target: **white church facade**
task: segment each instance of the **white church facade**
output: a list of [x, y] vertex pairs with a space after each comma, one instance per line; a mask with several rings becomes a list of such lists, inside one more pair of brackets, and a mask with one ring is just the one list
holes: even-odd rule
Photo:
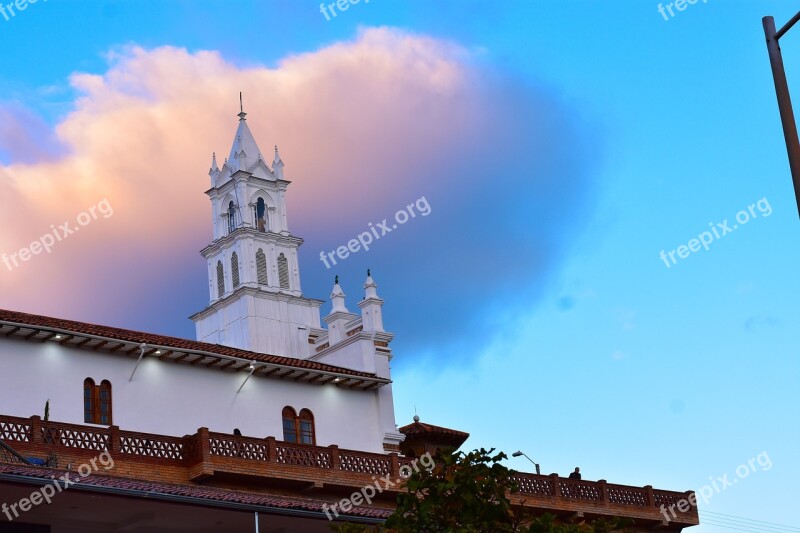
[[[370, 452], [398, 452], [403, 437], [395, 423], [390, 369], [392, 333], [384, 331], [376, 282], [367, 274], [357, 314], [349, 311], [338, 279], [332, 288], [330, 313], [320, 318], [324, 301], [303, 296], [297, 249], [304, 241], [290, 232], [285, 197], [290, 182], [284, 179], [283, 165], [276, 147], [271, 169], [264, 159], [242, 111], [229, 157], [219, 169], [214, 156], [210, 176], [212, 242], [201, 252], [208, 264], [209, 306], [192, 316], [197, 328], [197, 342], [11, 312], [0, 313], [0, 390], [15, 392], [3, 395], [1, 413], [23, 417], [40, 413], [48, 400], [53, 419], [71, 423], [114, 424], [127, 429], [162, 434], [189, 434], [204, 426], [213, 431], [259, 436], [275, 435], [285, 440], [323, 446], [334, 445]], [[16, 333], [35, 326], [21, 343]]]

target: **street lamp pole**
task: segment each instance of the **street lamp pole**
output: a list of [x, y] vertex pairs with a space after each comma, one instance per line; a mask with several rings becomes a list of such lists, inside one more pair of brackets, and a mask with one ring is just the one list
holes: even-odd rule
[[800, 145], [786, 76], [779, 43], [779, 39], [796, 23], [800, 20], [800, 11], [787, 24], [777, 31], [773, 17], [767, 16], [762, 19], [778, 102], [793, 181], [798, 211], [800, 216]]
[[540, 475], [540, 464], [536, 463], [529, 457], [524, 453], [522, 451], [519, 451], [512, 453], [513, 458], [514, 457], [518, 457], [523, 456], [529, 460], [535, 467], [537, 476], [538, 475]]

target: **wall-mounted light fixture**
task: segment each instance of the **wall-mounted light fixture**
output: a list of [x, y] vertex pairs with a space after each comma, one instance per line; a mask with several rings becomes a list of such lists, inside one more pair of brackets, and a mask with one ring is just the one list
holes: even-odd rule
[[132, 381], [138, 367], [142, 360], [144, 356], [145, 351], [147, 347], [148, 346], [144, 343], [143, 342], [140, 346], [140, 355], [134, 368], [129, 379], [129, 382]]
[[257, 368], [256, 363], [255, 361], [251, 361], [251, 363], [247, 366], [250, 371], [248, 375], [237, 391], [238, 395], [242, 389], [249, 379], [250, 379]]

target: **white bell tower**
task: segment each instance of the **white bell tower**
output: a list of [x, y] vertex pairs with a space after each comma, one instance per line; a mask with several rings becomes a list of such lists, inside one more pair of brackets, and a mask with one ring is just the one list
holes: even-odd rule
[[210, 171], [211, 187], [206, 193], [211, 200], [212, 212], [213, 241], [200, 252], [207, 261], [210, 303], [207, 308], [191, 317], [196, 326], [198, 340], [269, 354], [303, 358], [310, 356], [309, 333], [320, 328], [320, 308], [322, 301], [303, 297], [302, 293], [297, 250], [304, 241], [289, 231], [285, 200], [285, 193], [290, 182], [283, 179], [283, 164], [276, 145], [271, 169], [265, 161], [246, 120], [246, 114], [241, 107], [238, 126], [229, 156], [220, 170], [214, 153]]

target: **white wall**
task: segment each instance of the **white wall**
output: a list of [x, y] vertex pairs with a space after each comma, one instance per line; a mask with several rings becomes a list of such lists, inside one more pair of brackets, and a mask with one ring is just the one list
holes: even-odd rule
[[[308, 340], [309, 328], [320, 328], [319, 310], [320, 302], [312, 300], [297, 298], [290, 299], [284, 295], [263, 291], [253, 294], [243, 294], [237, 298], [226, 302], [213, 312], [195, 320], [197, 337], [200, 341], [217, 344], [268, 354], [299, 358], [306, 358], [310, 355]], [[360, 366], [350, 368], [361, 370]]]
[[90, 376], [98, 385], [104, 378], [112, 382], [113, 422], [122, 429], [177, 436], [194, 433], [200, 427], [207, 427], [212, 431], [231, 433], [238, 427], [246, 436], [261, 437], [273, 436], [282, 441], [281, 409], [288, 404], [299, 412], [303, 408], [311, 409], [315, 417], [317, 444], [321, 446], [336, 444], [343, 448], [383, 453], [384, 430], [381, 426], [377, 391], [349, 391], [330, 385], [311, 385], [254, 376], [247, 383], [240, 394], [235, 394], [249, 371], [233, 373], [162, 361], [152, 356], [142, 361], [132, 382], [128, 382], [137, 358], [63, 347], [55, 342], [42, 343], [0, 338], [0, 414], [24, 417], [43, 414], [45, 402], [50, 399], [50, 418], [55, 421], [83, 424], [83, 380]]

